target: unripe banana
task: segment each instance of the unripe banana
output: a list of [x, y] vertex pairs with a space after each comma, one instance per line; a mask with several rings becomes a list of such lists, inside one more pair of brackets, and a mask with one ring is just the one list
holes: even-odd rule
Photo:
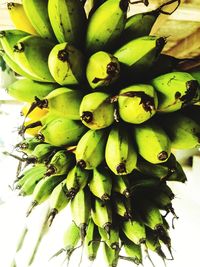
[[41, 143], [43, 144], [38, 144], [34, 149], [30, 155], [27, 159], [27, 162], [40, 163], [48, 163], [52, 156], [57, 152], [58, 148], [50, 144], [46, 143]]
[[22, 108], [20, 112], [20, 115], [27, 118], [35, 121], [37, 120], [37, 121], [48, 113], [48, 109], [41, 109], [37, 107], [28, 114], [29, 111], [31, 107], [31, 104], [29, 103], [25, 103]]
[[23, 38], [18, 41], [14, 47], [14, 55], [15, 59], [22, 69], [26, 72], [33, 76], [37, 79], [43, 82], [55, 82], [55, 81], [51, 75], [51, 74], [48, 67], [48, 56], [54, 45], [55, 44], [50, 41], [41, 37], [32, 35]]
[[92, 130], [88, 130], [81, 138], [78, 142], [77, 145], [75, 153], [76, 155], [76, 159], [77, 165], [84, 169], [93, 169], [95, 168], [104, 160], [105, 148], [107, 134], [105, 130], [95, 130], [97, 131]]
[[9, 2], [7, 3], [7, 7], [9, 14], [10, 18], [14, 25], [17, 29], [22, 30], [30, 34], [37, 35], [37, 33], [32, 25], [29, 20], [25, 12], [23, 5], [18, 3]]
[[49, 0], [48, 3], [48, 12], [50, 21], [55, 35], [59, 43], [68, 42], [73, 44], [74, 45], [82, 46], [84, 40], [86, 25], [86, 16], [83, 5], [80, 2], [80, 0]]
[[109, 203], [105, 203], [101, 200], [99, 198], [95, 198], [94, 201], [91, 212], [91, 215], [93, 220], [96, 225], [104, 229], [108, 235], [109, 237], [111, 229], [113, 227], [112, 224], [112, 211], [111, 207]]
[[86, 129], [85, 128], [82, 124], [77, 121], [70, 120], [66, 118], [62, 117], [58, 117], [58, 118], [51, 121], [43, 125], [43, 126], [40, 130], [38, 135], [38, 139], [48, 143], [55, 146], [62, 146], [73, 145], [77, 143], [80, 138], [84, 133]]
[[49, 55], [48, 60], [48, 64], [50, 72], [56, 82], [61, 85], [76, 85], [79, 83], [83, 82], [85, 79], [85, 72], [84, 74], [85, 66], [85, 61], [84, 56], [80, 50], [79, 50], [69, 43], [65, 42], [65, 43], [58, 44], [54, 46]]
[[197, 147], [199, 147], [200, 143], [200, 125], [188, 116], [184, 115], [180, 112], [173, 112], [172, 114], [166, 115], [164, 117], [165, 123], [162, 122], [163, 127], [168, 135], [171, 141], [171, 144], [172, 148], [181, 149], [189, 149]]
[[86, 187], [83, 189], [78, 191], [74, 198], [71, 201], [71, 211], [72, 217], [74, 221], [79, 228], [80, 229], [81, 241], [83, 242], [86, 235], [86, 230], [89, 220], [91, 212], [91, 197], [89, 189]]
[[169, 158], [171, 151], [171, 145], [170, 140], [165, 131], [160, 127], [158, 123], [151, 121], [152, 122], [148, 121], [134, 127], [134, 135], [138, 149], [138, 153], [146, 160], [154, 164], [160, 163], [165, 161]]
[[66, 207], [70, 200], [70, 199], [68, 196], [68, 191], [65, 184], [65, 181], [59, 183], [53, 190], [49, 198], [50, 206], [50, 211], [48, 216], [49, 226], [51, 225], [56, 215], [62, 210]]
[[113, 55], [118, 58], [119, 62], [123, 64], [122, 66], [121, 64], [121, 72], [125, 79], [132, 80], [134, 81], [144, 79], [143, 75], [146, 75], [150, 70], [153, 64], [162, 50], [166, 42], [165, 38], [156, 36], [141, 36], [143, 37], [136, 38], [119, 48]]
[[68, 172], [66, 180], [66, 186], [68, 190], [68, 193], [69, 197], [73, 199], [79, 190], [81, 190], [87, 185], [89, 178], [90, 172], [79, 167], [79, 166], [76, 165]]
[[130, 189], [130, 185], [129, 181], [128, 176], [122, 175], [123, 176], [119, 175], [114, 175], [113, 179], [113, 183], [112, 190], [115, 192], [119, 193], [123, 195], [127, 198], [129, 198], [131, 194]]
[[35, 99], [35, 97], [40, 98], [38, 99], [46, 97], [51, 91], [55, 90], [58, 86], [58, 85], [54, 83], [50, 83], [38, 82], [30, 79], [24, 78], [22, 79], [20, 79], [11, 84], [7, 89], [7, 93], [12, 97], [20, 101], [24, 102], [28, 102], [32, 103]]
[[61, 87], [55, 89], [47, 95], [46, 96], [45, 98], [36, 100], [38, 107], [43, 108], [41, 109], [46, 108], [50, 111], [58, 115], [59, 116], [65, 117], [69, 119], [75, 120], [79, 120], [80, 118], [79, 113], [79, 109], [81, 102], [83, 96], [81, 91], [69, 89], [70, 88]]
[[110, 131], [107, 141], [106, 145], [105, 154], [105, 159], [108, 166], [112, 171], [114, 174], [119, 175], [123, 175], [128, 174], [132, 172], [136, 165], [137, 158], [137, 154], [132, 141], [129, 135], [129, 133], [127, 133], [127, 129], [122, 128], [118, 127], [113, 127]]
[[94, 195], [99, 198], [103, 201], [107, 201], [110, 200], [112, 187], [112, 180], [110, 176], [110, 174], [106, 169], [100, 168], [94, 168], [93, 171], [93, 173], [88, 185], [90, 190], [92, 193]]
[[113, 83], [119, 78], [120, 72], [120, 65], [117, 58], [115, 57], [111, 54], [104, 51], [99, 51], [90, 56], [90, 57], [87, 64], [86, 71], [86, 76], [90, 86], [93, 89], [100, 89], [108, 86]]
[[49, 176], [54, 174], [61, 175], [68, 173], [72, 165], [74, 164], [75, 158], [73, 154], [74, 153], [69, 152], [66, 150], [59, 150], [53, 155], [47, 166], [46, 175]]
[[49, 19], [47, 5], [48, 7], [48, 1], [34, 0], [23, 0], [23, 4], [24, 10], [30, 22], [38, 34], [39, 35], [44, 38], [51, 39], [55, 39], [55, 37]]
[[139, 124], [149, 119], [154, 115], [155, 115], [157, 107], [158, 107], [158, 100], [156, 92], [152, 86], [147, 84], [135, 84], [121, 90], [118, 96], [119, 116], [120, 114], [121, 119], [129, 123]]
[[107, 266], [112, 267], [117, 267], [119, 256], [119, 251], [115, 250], [114, 250], [111, 248], [105, 243], [104, 242], [102, 247], [103, 251], [103, 254], [106, 261], [107, 262]]
[[101, 240], [107, 244], [108, 246], [114, 250], [119, 251], [120, 247], [119, 242], [119, 229], [116, 225], [116, 227], [112, 227], [110, 230], [109, 238], [107, 233], [104, 228], [98, 227], [98, 229], [99, 233], [101, 237]]
[[176, 166], [175, 170], [170, 176], [166, 177], [166, 180], [169, 181], [176, 181], [184, 183], [187, 181], [187, 177], [185, 172], [184, 172], [183, 168], [179, 162], [177, 160], [176, 162]]
[[[96, 10], [90, 18], [86, 34], [86, 50], [89, 55], [100, 50], [109, 51], [111, 50], [113, 46], [119, 38], [123, 30], [125, 25], [128, 6], [129, 5], [128, 1], [120, 0], [108, 0], [100, 6]], [[98, 30], [101, 28], [101, 31]]]
[[27, 154], [31, 154], [36, 146], [41, 143], [37, 138], [33, 137], [28, 137], [30, 138], [27, 138], [23, 140], [15, 145], [16, 150], [21, 152], [22, 151], [26, 153]]
[[95, 93], [90, 93], [84, 96], [81, 103], [80, 108], [80, 114], [81, 120], [85, 126], [86, 125], [89, 128], [95, 130], [105, 128], [111, 125], [114, 121], [114, 105], [115, 104], [111, 103], [110, 97], [107, 93], [99, 92], [93, 92]]
[[27, 212], [27, 216], [32, 212], [33, 208], [40, 204], [42, 204], [45, 200], [49, 199], [48, 198], [51, 194], [53, 190], [59, 183], [63, 181], [65, 177], [62, 175], [51, 175], [53, 176], [46, 177], [40, 180], [35, 187], [32, 196], [32, 202]]
[[115, 213], [122, 217], [124, 221], [125, 220], [131, 220], [132, 218], [132, 209], [131, 205], [130, 198], [126, 198], [121, 195], [115, 194], [113, 200], [113, 205]]
[[192, 104], [199, 101], [200, 95], [199, 85], [197, 81], [194, 79], [192, 75], [186, 72], [174, 71], [175, 72], [166, 73], [155, 78], [151, 81], [151, 83], [156, 90], [157, 90], [158, 94], [159, 103], [157, 112], [172, 112], [180, 109], [187, 105]]

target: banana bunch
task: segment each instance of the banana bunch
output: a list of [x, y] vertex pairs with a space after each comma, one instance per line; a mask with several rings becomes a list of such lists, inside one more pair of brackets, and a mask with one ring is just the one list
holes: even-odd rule
[[190, 149], [200, 146], [200, 71], [185, 72], [178, 69], [181, 60], [162, 53], [168, 38], [164, 36], [153, 36], [149, 33], [160, 14], [170, 15], [163, 8], [177, 1], [177, 8], [180, 4], [180, 0], [170, 0], [154, 10], [129, 16], [128, 12], [130, 5], [141, 3], [148, 5], [148, 0], [135, 1], [123, 0], [48, 0], [44, 1], [32, 0], [23, 0], [21, 4], [8, 3], [8, 7], [15, 29], [0, 31], [1, 54], [7, 65], [21, 77], [6, 88], [7, 94], [24, 104], [21, 113], [23, 120], [19, 127], [18, 133], [23, 139], [14, 146], [19, 156], [9, 154], [20, 161], [17, 177], [14, 183], [14, 188], [20, 196], [28, 196], [32, 198], [27, 214], [28, 217], [34, 208], [45, 201], [49, 202], [50, 209], [48, 219], [49, 226], [62, 211], [70, 207], [72, 222], [67, 229], [63, 229], [63, 247], [53, 257], [65, 252], [68, 263], [75, 249], [81, 248], [91, 262], [95, 261], [98, 251], [102, 250], [107, 266], [116, 267], [120, 260], [131, 261], [137, 265], [142, 264], [145, 256], [152, 263], [149, 252], [154, 252], [164, 261], [173, 258], [169, 224], [165, 218], [169, 212], [174, 218], [178, 218], [173, 207], [173, 200], [175, 196], [170, 187], [170, 181], [185, 183], [187, 178], [183, 168], [177, 160], [174, 151], [178, 149]]

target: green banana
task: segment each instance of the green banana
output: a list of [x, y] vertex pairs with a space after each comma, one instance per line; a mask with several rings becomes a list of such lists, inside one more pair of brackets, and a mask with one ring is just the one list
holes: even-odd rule
[[44, 124], [40, 130], [37, 136], [38, 139], [43, 141], [49, 143], [54, 146], [63, 146], [72, 145], [76, 144], [85, 131], [85, 126], [84, 126], [80, 123], [77, 121], [70, 120], [66, 118], [62, 117], [58, 117], [58, 118], [53, 120], [48, 123]]
[[81, 238], [82, 244], [86, 235], [86, 231], [88, 224], [91, 212], [91, 196], [90, 192], [87, 187], [86, 187], [81, 190], [79, 190], [75, 196], [71, 201], [71, 206], [70, 204], [71, 210], [71, 212], [73, 220], [80, 230], [80, 231]]
[[48, 199], [48, 198], [51, 194], [53, 190], [59, 183], [63, 181], [65, 177], [62, 175], [53, 175], [44, 178], [39, 181], [35, 187], [32, 196], [32, 201], [30, 207], [29, 207], [27, 212], [27, 216], [31, 213], [34, 207], [41, 204], [46, 200]]
[[37, 33], [42, 37], [46, 39], [50, 39], [54, 40], [55, 38], [54, 32], [53, 32], [49, 18], [48, 13], [48, 2], [47, 0], [43, 1], [39, 0], [23, 0], [23, 4], [24, 10], [30, 22], [33, 26]]
[[166, 181], [176, 181], [184, 183], [187, 181], [187, 177], [185, 172], [184, 172], [183, 168], [179, 162], [177, 161], [176, 160], [176, 165], [175, 170], [172, 174], [167, 177], [166, 176]]
[[59, 88], [57, 88], [52, 91], [48, 94], [42, 99], [37, 99], [36, 102], [39, 108], [48, 108], [49, 111], [54, 113], [58, 115], [59, 116], [65, 117], [69, 119], [75, 120], [79, 120], [80, 119], [79, 112], [79, 108], [83, 97], [82, 92], [63, 87]]
[[108, 127], [109, 126], [114, 122], [114, 105], [115, 104], [111, 103], [110, 97], [107, 93], [101, 92], [94, 92], [92, 93], [86, 94], [83, 98], [81, 103], [79, 113], [80, 111], [80, 118], [84, 125], [91, 129], [96, 130]]
[[112, 216], [112, 211], [111, 207], [109, 203], [105, 203], [101, 200], [99, 198], [95, 198], [93, 204], [91, 211], [91, 216], [95, 224], [96, 225], [104, 229], [108, 235], [109, 237], [112, 227], [113, 227]]
[[85, 75], [84, 71], [85, 67], [85, 60], [84, 56], [81, 51], [69, 43], [65, 42], [60, 44], [55, 45], [51, 51], [50, 51], [48, 59], [48, 64], [50, 72], [56, 82], [61, 85], [76, 85], [79, 83], [83, 82], [85, 79]]
[[132, 141], [129, 135], [129, 133], [127, 133], [127, 129], [122, 128], [114, 126], [110, 131], [107, 141], [106, 145], [105, 154], [105, 159], [108, 166], [112, 171], [114, 174], [119, 175], [123, 175], [128, 174], [132, 172], [136, 165], [137, 158], [137, 154]]
[[114, 175], [113, 179], [113, 183], [112, 190], [115, 192], [117, 192], [123, 195], [127, 198], [129, 198], [131, 196], [130, 187], [130, 183], [128, 177], [129, 176], [123, 175]]
[[93, 171], [93, 173], [88, 185], [90, 190], [92, 194], [99, 198], [103, 201], [107, 201], [110, 200], [112, 187], [112, 179], [109, 172], [105, 169], [101, 168], [94, 168]]
[[87, 184], [89, 179], [90, 173], [89, 171], [83, 169], [76, 165], [68, 172], [66, 180], [66, 186], [68, 190], [68, 194], [71, 199], [73, 199], [79, 190], [82, 190]]
[[41, 143], [43, 144], [38, 144], [34, 149], [31, 154], [27, 157], [26, 161], [28, 162], [39, 163], [43, 163], [47, 164], [50, 160], [53, 155], [57, 152], [58, 148], [50, 144], [46, 143]]
[[86, 27], [86, 16], [85, 11], [83, 6], [80, 2], [79, 0], [49, 0], [48, 3], [48, 12], [50, 21], [55, 35], [59, 43], [61, 43], [68, 42], [73, 44], [74, 45], [78, 45], [82, 47], [84, 39]]
[[74, 164], [75, 158], [73, 153], [69, 152], [65, 149], [66, 150], [60, 150], [55, 153], [52, 157], [48, 163], [46, 171], [46, 176], [49, 176], [54, 174], [61, 175], [68, 173], [72, 165]]
[[14, 46], [14, 57], [17, 62], [22, 69], [26, 72], [33, 76], [38, 80], [42, 81], [43, 82], [55, 82], [55, 81], [51, 75], [48, 66], [48, 57], [51, 50], [53, 49], [54, 45], [55, 44], [50, 41], [42, 38], [42, 37], [30, 35], [30, 36], [25, 37], [20, 39]]
[[170, 140], [168, 136], [161, 126], [157, 123], [153, 121], [148, 121], [134, 127], [134, 136], [138, 149], [138, 153], [146, 160], [154, 164], [160, 163], [165, 161], [169, 158], [171, 151], [171, 144]]
[[112, 200], [113, 200], [113, 206], [116, 214], [117, 214], [123, 218], [123, 220], [131, 220], [133, 214], [131, 205], [130, 198], [126, 198], [119, 194], [115, 194]]
[[[171, 141], [171, 144], [172, 148], [179, 149], [189, 149], [200, 146], [200, 125], [188, 116], [184, 115], [183, 116], [183, 112], [177, 111], [164, 116], [165, 123], [161, 122], [164, 129], [168, 135]], [[160, 119], [161, 120], [162, 116]]]
[[100, 89], [108, 86], [118, 80], [118, 79], [120, 75], [120, 65], [117, 58], [115, 57], [111, 54], [104, 51], [98, 51], [90, 56], [87, 63], [86, 70], [86, 76], [89, 84], [92, 89], [97, 90], [95, 89]]
[[48, 216], [49, 226], [51, 225], [56, 215], [62, 210], [66, 207], [70, 200], [70, 199], [68, 196], [68, 191], [66, 187], [65, 181], [59, 183], [53, 190], [49, 198], [50, 208], [49, 214]]
[[186, 72], [174, 71], [175, 72], [166, 73], [152, 79], [151, 83], [157, 92], [159, 101], [157, 112], [173, 112], [178, 110], [182, 108], [187, 105], [192, 104], [199, 101], [200, 95], [199, 90], [199, 86], [198, 82], [194, 79], [192, 75]]
[[106, 139], [107, 134], [105, 130], [100, 129], [100, 130], [93, 131], [95, 130], [88, 130], [80, 139], [77, 144], [76, 150], [75, 152], [77, 165], [84, 169], [93, 169], [97, 167], [104, 159], [104, 158]]
[[105, 242], [108, 246], [114, 250], [119, 251], [120, 247], [119, 242], [119, 230], [117, 226], [113, 227], [112, 227], [110, 231], [109, 237], [108, 237], [107, 233], [104, 228], [98, 227], [98, 230], [101, 237], [101, 241]]
[[145, 226], [138, 214], [135, 214], [132, 220], [128, 220], [123, 222], [122, 225], [122, 230], [127, 237], [127, 238], [133, 242], [137, 245], [139, 245], [146, 242], [146, 237]]
[[122, 120], [129, 123], [139, 124], [149, 119], [154, 115], [155, 115], [158, 105], [158, 100], [156, 92], [152, 86], [147, 84], [135, 84], [123, 89], [119, 92], [118, 99], [118, 106], [119, 114]]
[[196, 69], [198, 70], [192, 70], [190, 71], [189, 69], [189, 73], [193, 76], [194, 79], [198, 81], [199, 85], [200, 83], [200, 70]]
[[117, 267], [118, 262], [119, 258], [119, 251], [115, 250], [114, 250], [111, 248], [105, 243], [103, 243], [102, 249], [105, 260], [107, 262], [107, 266], [112, 267]]
[[86, 234], [84, 244], [85, 242], [85, 247], [88, 259], [93, 262], [96, 258], [97, 254], [100, 244], [101, 238], [99, 234], [98, 228], [97, 227], [94, 223], [92, 219], [90, 217], [87, 229], [87, 233]]
[[15, 149], [20, 152], [21, 152], [21, 151], [26, 153], [27, 154], [31, 154], [34, 149], [37, 145], [41, 143], [36, 137], [30, 137], [28, 138], [27, 138], [21, 141], [15, 145]]
[[[106, 51], [110, 51], [119, 39], [122, 32], [125, 26], [128, 6], [129, 6], [129, 1], [119, 0], [108, 0], [98, 7], [92, 15], [89, 20], [87, 29], [86, 34], [86, 50], [88, 54], [92, 54], [100, 50]], [[98, 30], [101, 29], [101, 31]]]
[[121, 75], [126, 79], [135, 81], [144, 79], [146, 74], [150, 71], [152, 66], [164, 47], [166, 43], [166, 39], [162, 37], [154, 36], [143, 36], [132, 40], [118, 49], [113, 55], [118, 58], [118, 59], [121, 64]]
[[7, 89], [7, 93], [14, 98], [20, 101], [24, 102], [28, 102], [32, 103], [35, 99], [35, 97], [39, 98], [43, 98], [47, 96], [50, 92], [56, 89], [58, 85], [54, 83], [49, 83], [39, 82], [26, 78], [22, 78], [24, 79], [19, 79], [10, 85], [9, 85]]

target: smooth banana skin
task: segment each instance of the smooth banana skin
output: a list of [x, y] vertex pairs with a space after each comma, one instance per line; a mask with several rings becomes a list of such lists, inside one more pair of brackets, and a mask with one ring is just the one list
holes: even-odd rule
[[187, 181], [187, 177], [185, 172], [184, 172], [183, 168], [179, 162], [177, 160], [176, 162], [176, 168], [175, 172], [173, 172], [170, 176], [166, 177], [166, 181], [176, 181], [184, 183]]
[[195, 121], [188, 116], [184, 115], [180, 112], [173, 112], [175, 113], [164, 116], [165, 121], [164, 125], [162, 122], [163, 127], [168, 135], [171, 141], [171, 144], [172, 148], [179, 149], [189, 149], [197, 147], [199, 147], [200, 143], [200, 125]]
[[85, 0], [81, 1], [84, 3], [84, 7], [88, 20], [96, 10], [99, 6], [100, 8], [100, 4], [101, 5], [107, 0], [86, 0], [84, 1]]
[[74, 198], [78, 191], [83, 189], [87, 184], [90, 176], [90, 172], [87, 170], [85, 170], [76, 165], [74, 167], [73, 166], [69, 172], [68, 172], [66, 180], [66, 186], [68, 190], [68, 196], [72, 199]]
[[109, 237], [111, 229], [113, 227], [112, 224], [113, 224], [112, 217], [112, 211], [111, 206], [109, 203], [105, 203], [101, 200], [99, 198], [95, 198], [93, 203], [92, 205], [91, 216], [96, 226], [103, 228], [106, 232]]
[[179, 110], [184, 107], [199, 101], [200, 95], [199, 90], [199, 86], [198, 82], [194, 79], [192, 75], [186, 72], [174, 71], [175, 72], [166, 73], [155, 78], [151, 80], [151, 83], [158, 93], [159, 104], [158, 107], [157, 112], [173, 112]]
[[[100, 6], [96, 10], [92, 15], [89, 21], [88, 26], [86, 33], [86, 52], [90, 55], [96, 52], [101, 50], [106, 51], [110, 51], [119, 39], [122, 32], [125, 26], [128, 6], [130, 2], [122, 0], [108, 0]], [[101, 29], [101, 31], [98, 30]]]
[[107, 264], [107, 266], [112, 267], [116, 267], [118, 263], [119, 257], [119, 251], [115, 250], [114, 250], [111, 248], [105, 243], [103, 243], [102, 248], [103, 253], [105, 260]]
[[21, 141], [15, 145], [15, 149], [20, 152], [25, 152], [27, 154], [31, 154], [36, 146], [41, 143], [37, 138], [33, 137], [28, 137], [30, 138], [27, 138]]
[[44, 125], [40, 130], [37, 136], [38, 139], [48, 143], [55, 146], [65, 146], [74, 145], [78, 142], [80, 138], [85, 132], [86, 131], [85, 126], [78, 122], [79, 121], [70, 120], [66, 118], [62, 117], [58, 117], [57, 119], [52, 120], [48, 123], [44, 124]]
[[96, 259], [98, 250], [100, 245], [101, 240], [101, 236], [100, 235], [97, 227], [94, 223], [92, 219], [90, 217], [87, 229], [87, 232], [85, 238], [84, 245], [88, 259], [93, 262]]
[[88, 185], [90, 190], [92, 194], [99, 198], [103, 201], [109, 201], [111, 196], [112, 186], [112, 179], [109, 172], [105, 169], [101, 168], [94, 168], [92, 174], [92, 176], [90, 180]]
[[166, 39], [164, 37], [152, 36], [143, 36], [138, 38], [134, 39], [121, 47], [115, 51], [113, 55], [118, 58], [118, 59], [121, 64], [121, 75], [125, 80], [132, 81], [139, 81], [143, 80], [145, 76], [150, 70], [152, 66], [164, 47], [166, 43]]
[[54, 47], [54, 43], [53, 42], [46, 39], [43, 39], [42, 37], [30, 35], [19, 40], [14, 47], [14, 57], [17, 62], [22, 69], [26, 72], [33, 76], [38, 80], [42, 81], [43, 82], [52, 82], [54, 83], [55, 81], [51, 75], [51, 74], [48, 67], [48, 57], [50, 52], [53, 48]]
[[114, 209], [116, 213], [117, 214], [123, 218], [123, 220], [131, 220], [133, 214], [131, 205], [130, 198], [125, 198], [121, 195], [116, 194], [112, 200]]
[[87, 187], [86, 187], [81, 190], [79, 190], [75, 196], [71, 201], [71, 206], [70, 204], [71, 210], [71, 212], [73, 220], [79, 228], [80, 230], [81, 240], [83, 244], [84, 239], [86, 235], [86, 231], [88, 224], [91, 212], [91, 196], [90, 192]]
[[155, 115], [158, 105], [158, 99], [157, 94], [153, 87], [151, 85], [145, 84], [135, 84], [123, 89], [119, 92], [118, 99], [118, 106], [119, 114], [122, 120], [129, 123], [139, 124], [144, 122], [151, 118], [151, 117]]
[[109, 236], [109, 238], [107, 233], [104, 228], [98, 227], [98, 230], [101, 237], [101, 241], [105, 242], [108, 246], [114, 250], [119, 251], [120, 247], [119, 235], [119, 231], [118, 227], [115, 227], [111, 228]]
[[131, 195], [130, 189], [130, 185], [129, 181], [128, 176], [123, 175], [119, 175], [115, 176], [115, 174], [113, 178], [113, 183], [112, 188], [113, 192], [115, 192], [119, 193], [123, 195], [127, 198], [129, 198]]
[[47, 166], [46, 173], [47, 177], [49, 174], [49, 176], [55, 174], [59, 175], [63, 175], [69, 172], [70, 168], [72, 167], [75, 162], [75, 158], [73, 153], [69, 152], [65, 149], [66, 150], [60, 150], [55, 153], [52, 157]]
[[86, 14], [84, 8], [84, 7], [79, 0], [49, 0], [48, 3], [48, 12], [50, 21], [55, 35], [59, 43], [69, 42], [71, 44], [80, 46], [80, 48], [82, 47], [84, 39], [86, 27]]
[[65, 43], [58, 44], [54, 46], [49, 54], [48, 60], [48, 64], [50, 72], [55, 81], [59, 84], [64, 86], [67, 85], [76, 85], [84, 81], [85, 81], [85, 72], [84, 74], [85, 66], [85, 59], [83, 53], [74, 46], [67, 42], [63, 42]]
[[54, 90], [59, 86], [55, 83], [50, 83], [38, 82], [31, 79], [25, 78], [21, 79], [19, 79], [10, 85], [9, 85], [7, 89], [7, 93], [12, 97], [22, 102], [27, 102], [31, 103], [35, 101], [35, 97], [39, 98], [40, 99], [45, 97], [52, 91]]
[[28, 156], [27, 161], [27, 162], [40, 163], [48, 163], [52, 156], [57, 152], [58, 148], [50, 144], [46, 143], [41, 143], [43, 144], [38, 144], [34, 149], [30, 155]]
[[90, 56], [87, 63], [86, 70], [86, 75], [88, 82], [90, 86], [93, 90], [100, 89], [108, 86], [118, 80], [120, 75], [120, 64], [117, 58], [115, 57], [111, 54], [107, 52], [103, 51], [98, 51]]
[[68, 196], [68, 191], [65, 184], [65, 181], [64, 181], [60, 183], [59, 183], [53, 190], [49, 198], [50, 211], [48, 217], [49, 226], [51, 226], [53, 221], [54, 220], [56, 215], [64, 209], [68, 204], [70, 200], [70, 199]]
[[44, 201], [48, 199], [48, 198], [51, 194], [53, 190], [58, 184], [64, 180], [65, 176], [61, 175], [51, 175], [53, 176], [46, 177], [40, 180], [35, 187], [32, 196], [32, 201], [30, 206], [27, 211], [27, 217], [31, 213], [34, 207], [43, 203]]
[[138, 149], [138, 153], [146, 160], [154, 164], [165, 162], [169, 158], [171, 151], [171, 142], [167, 134], [159, 124], [153, 121], [148, 121], [134, 127], [134, 136]]
[[105, 155], [105, 159], [108, 166], [113, 173], [117, 175], [124, 175], [128, 174], [132, 172], [136, 165], [137, 157], [137, 153], [133, 143], [128, 133], [127, 134], [127, 129], [122, 129], [118, 127], [113, 127], [110, 131], [106, 144]]
[[92, 130], [88, 130], [80, 139], [77, 144], [76, 150], [75, 152], [77, 165], [84, 169], [93, 169], [97, 167], [104, 159], [106, 140], [107, 135], [106, 131], [102, 130], [95, 130], [97, 131]]
[[110, 95], [106, 93], [102, 92], [94, 92], [85, 95], [82, 100], [79, 111], [81, 120], [84, 125], [93, 130], [96, 130], [105, 128], [110, 126], [114, 121], [114, 116], [115, 110], [114, 105], [110, 99]]
[[7, 2], [7, 7], [9, 14], [10, 18], [14, 25], [18, 30], [22, 30], [28, 33], [33, 35], [37, 35], [37, 33], [29, 20], [25, 12], [23, 5], [21, 4], [9, 2], [8, 4]]
[[27, 116], [28, 111], [30, 110], [31, 104], [32, 103], [25, 103], [22, 108], [20, 112], [20, 115], [29, 119], [37, 121], [35, 120], [37, 120], [41, 118], [47, 114], [49, 112], [48, 109], [44, 109], [36, 108], [30, 113]]
[[48, 2], [47, 0], [43, 1], [39, 0], [23, 0], [23, 7], [26, 14], [30, 22], [34, 28], [37, 33], [42, 37], [46, 39], [50, 39], [55, 40], [55, 36], [53, 31], [51, 25], [48, 14]]
[[43, 108], [41, 109], [46, 108], [50, 111], [58, 115], [59, 116], [65, 117], [69, 119], [76, 120], [80, 120], [79, 111], [79, 109], [83, 96], [82, 92], [78, 90], [75, 90], [64, 87], [60, 87], [52, 91], [42, 99], [37, 99], [37, 101], [38, 107]]

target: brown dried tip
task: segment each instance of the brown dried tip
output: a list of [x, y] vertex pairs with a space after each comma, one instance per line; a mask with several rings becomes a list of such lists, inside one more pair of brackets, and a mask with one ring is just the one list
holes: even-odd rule
[[24, 44], [21, 42], [17, 43], [19, 44], [13, 46], [14, 50], [14, 52], [19, 52], [17, 53], [24, 52], [25, 48]]
[[112, 225], [109, 221], [108, 223], [106, 223], [103, 227], [106, 232], [108, 235], [109, 238], [110, 236], [110, 231], [112, 227]]
[[28, 209], [27, 214], [26, 212], [26, 217], [28, 217], [32, 211], [38, 204], [38, 202], [37, 201], [33, 201]]
[[87, 168], [86, 167], [86, 162], [83, 160], [78, 160], [76, 164], [77, 166], [83, 169]]
[[159, 159], [157, 160], [163, 161], [167, 159], [168, 157], [168, 153], [165, 151], [163, 151], [159, 153], [157, 157]]
[[88, 123], [92, 122], [93, 118], [93, 113], [89, 111], [83, 111], [81, 116], [81, 120], [87, 123]]
[[118, 174], [121, 174], [126, 173], [126, 168], [125, 163], [121, 163], [117, 166], [116, 170]]
[[54, 219], [58, 212], [57, 209], [52, 209], [49, 214], [48, 218], [49, 224], [49, 228], [51, 226]]
[[70, 197], [68, 198], [73, 199], [77, 193], [78, 191], [78, 189], [73, 188], [69, 189], [69, 191], [67, 193], [67, 197]]
[[46, 170], [45, 176], [50, 176], [56, 173], [56, 168], [51, 164], [50, 163], [47, 167], [47, 172]]
[[110, 196], [106, 193], [105, 193], [101, 196], [101, 200], [104, 202], [105, 202], [110, 200]]
[[123, 195], [127, 198], [129, 198], [131, 195], [130, 191], [127, 189], [126, 188], [123, 192]]

